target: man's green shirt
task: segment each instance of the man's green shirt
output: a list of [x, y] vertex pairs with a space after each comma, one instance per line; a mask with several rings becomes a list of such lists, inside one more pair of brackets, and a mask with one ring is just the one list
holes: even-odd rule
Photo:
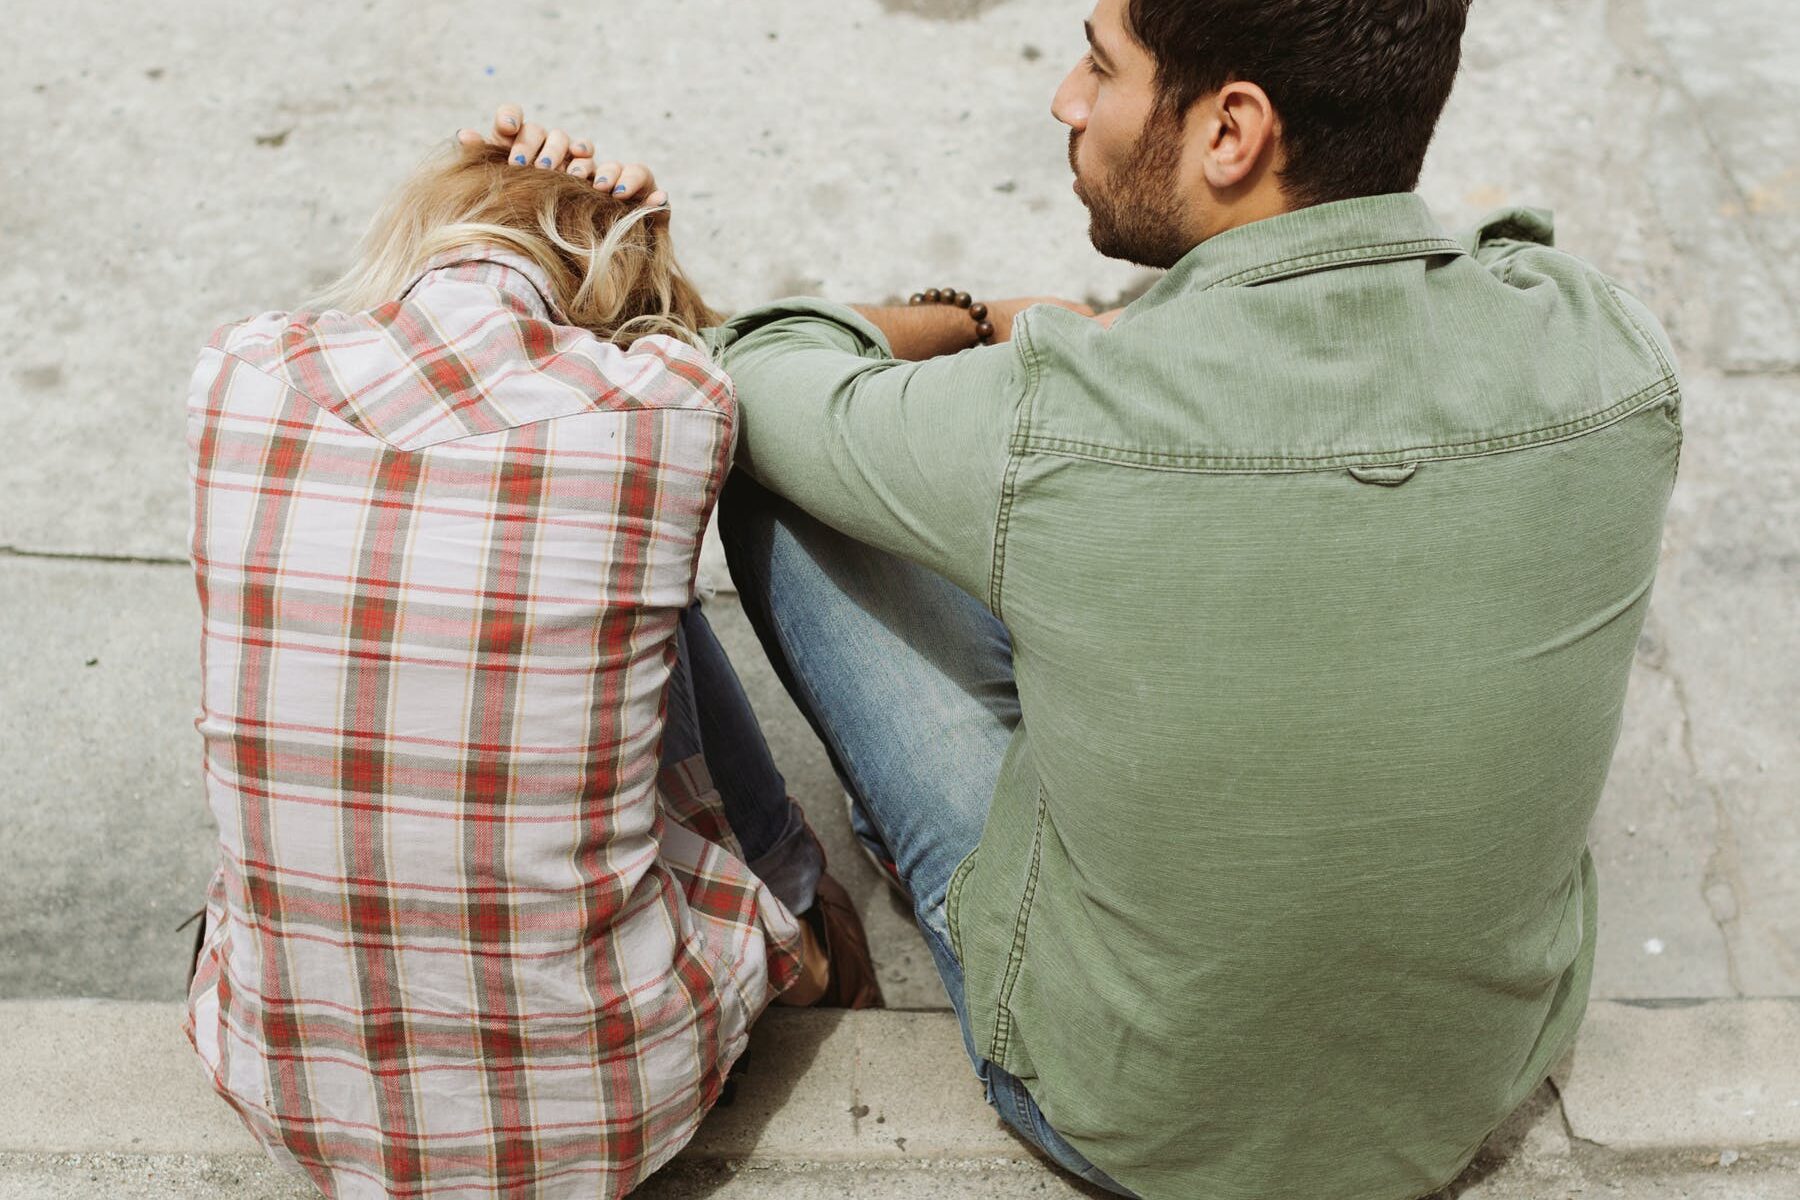
[[1225, 232], [1193, 250], [1110, 329], [1051, 306], [1025, 312], [1010, 343], [919, 363], [893, 362], [881, 333], [849, 309], [813, 300], [781, 303], [737, 317], [721, 338], [741, 404], [740, 463], [763, 483], [841, 531], [934, 569], [985, 602], [1011, 632], [1023, 719], [1006, 758], [982, 842], [957, 872], [947, 903], [977, 1051], [1023, 1079], [1056, 1129], [1095, 1164], [1144, 1196], [1398, 1200], [1427, 1192], [1454, 1175], [1568, 1048], [1584, 1011], [1593, 963], [1596, 891], [1585, 835], [1616, 743], [1628, 673], [1651, 587], [1680, 442], [1678, 385], [1665, 337], [1643, 306], [1582, 262], [1550, 248], [1548, 217], [1526, 209], [1501, 213], [1465, 240], [1446, 238], [1417, 197], [1403, 193], [1313, 207]]

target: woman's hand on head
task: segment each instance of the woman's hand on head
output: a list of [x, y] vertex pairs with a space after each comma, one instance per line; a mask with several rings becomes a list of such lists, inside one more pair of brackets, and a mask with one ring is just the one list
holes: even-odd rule
[[572, 137], [560, 129], [549, 129], [526, 121], [519, 105], [503, 104], [496, 111], [492, 131], [485, 135], [468, 127], [457, 132], [458, 141], [465, 145], [508, 146], [510, 162], [518, 166], [562, 171], [593, 182], [594, 186], [622, 199], [660, 207], [668, 203], [667, 193], [658, 187], [652, 170], [645, 164], [595, 160], [595, 143], [587, 137]]
[[561, 129], [548, 129], [526, 121], [518, 105], [504, 104], [496, 111], [491, 132], [485, 135], [471, 128], [458, 130], [457, 139], [462, 144], [471, 146], [488, 145], [508, 148], [511, 161], [516, 165], [545, 169], [568, 170], [581, 161], [591, 161], [594, 149], [589, 140], [571, 137]]

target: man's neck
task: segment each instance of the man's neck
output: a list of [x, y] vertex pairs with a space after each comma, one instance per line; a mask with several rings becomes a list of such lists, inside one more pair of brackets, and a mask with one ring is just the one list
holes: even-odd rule
[[1291, 205], [1285, 196], [1275, 189], [1259, 189], [1256, 193], [1238, 198], [1232, 202], [1212, 208], [1207, 214], [1211, 219], [1207, 221], [1196, 244], [1236, 228], [1296, 210], [1298, 206]]

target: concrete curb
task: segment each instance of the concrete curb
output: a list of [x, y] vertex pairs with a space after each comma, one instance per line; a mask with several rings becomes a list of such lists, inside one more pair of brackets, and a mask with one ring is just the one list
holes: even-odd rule
[[[685, 1153], [688, 1159], [847, 1162], [927, 1158], [1035, 1160], [1032, 1151], [1006, 1131], [986, 1104], [965, 1057], [955, 1019], [949, 1012], [793, 1012], [775, 1009], [760, 1021], [731, 1106], [716, 1109]], [[215, 1096], [180, 1029], [181, 1009], [177, 1004], [82, 1000], [0, 1002], [0, 1060], [9, 1064], [9, 1086], [0, 1090], [0, 1153], [59, 1154], [209, 1155], [260, 1152], [229, 1108]]]
[[[1098, 1192], [1042, 1166], [1014, 1161], [955, 1160], [886, 1164], [744, 1164], [677, 1161], [633, 1193], [633, 1200], [841, 1200], [848, 1196], [903, 1200], [1105, 1200]], [[8, 1200], [284, 1200], [318, 1200], [319, 1194], [306, 1179], [289, 1174], [269, 1160], [247, 1156], [145, 1155], [0, 1155], [0, 1196]]]
[[1576, 1051], [1553, 1075], [1573, 1136], [1625, 1153], [1683, 1148], [1730, 1150], [1800, 1146], [1800, 998], [1742, 1000], [1610, 1002], [1592, 1006]]
[[[954, 1160], [1031, 1163], [1038, 1160], [994, 1118], [968, 1068], [954, 1018], [949, 1012], [774, 1012], [761, 1020], [733, 1104], [715, 1111], [683, 1156], [684, 1161], [841, 1164]], [[1632, 1156], [1800, 1149], [1800, 999], [1646, 1003], [1603, 1002], [1592, 1005], [1578, 1048], [1554, 1077], [1575, 1138]], [[55, 999], [0, 1003], [0, 1060], [9, 1064], [9, 1086], [0, 1091], [0, 1153], [233, 1156], [259, 1153], [232, 1113], [213, 1096], [180, 1030], [179, 1005]], [[1561, 1139], [1561, 1113], [1548, 1097], [1495, 1138], [1527, 1147]]]

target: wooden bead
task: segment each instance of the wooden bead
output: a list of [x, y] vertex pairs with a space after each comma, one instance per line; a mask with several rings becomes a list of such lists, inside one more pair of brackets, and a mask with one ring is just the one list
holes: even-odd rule
[[957, 306], [966, 309], [970, 308], [973, 302], [970, 293], [958, 291], [955, 295], [953, 301]]
[[941, 301], [948, 304], [953, 303], [958, 289], [951, 287], [940, 289]]
[[990, 341], [995, 336], [995, 328], [991, 323], [984, 320], [977, 323], [977, 332], [978, 338], [984, 342]]
[[988, 306], [984, 303], [975, 303], [969, 310], [971, 316], [978, 322], [985, 322], [989, 314]]
[[939, 288], [928, 288], [924, 294], [926, 304], [927, 303], [935, 304], [941, 301], [942, 294]]
[[909, 299], [908, 304], [916, 306], [925, 304], [926, 298], [923, 293], [915, 293]]

